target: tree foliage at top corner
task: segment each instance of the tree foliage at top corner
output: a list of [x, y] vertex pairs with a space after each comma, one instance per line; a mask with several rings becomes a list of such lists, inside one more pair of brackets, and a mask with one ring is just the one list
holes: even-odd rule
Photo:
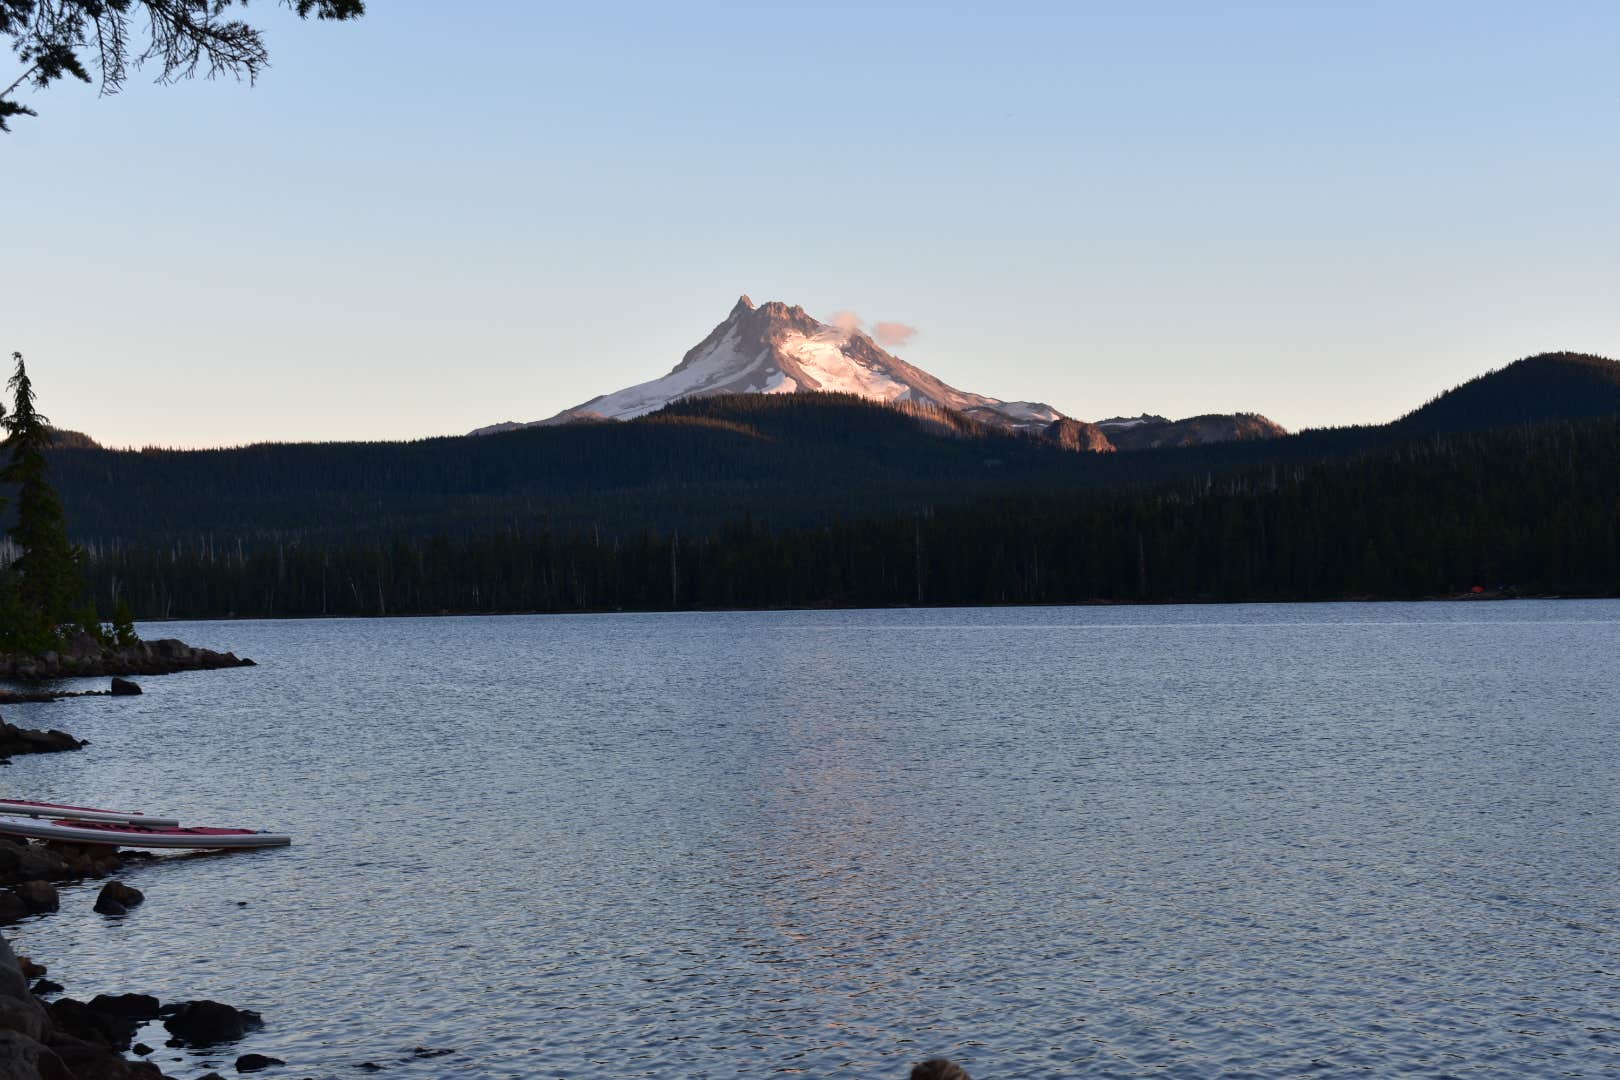
[[[37, 114], [12, 96], [25, 85], [41, 90], [65, 76], [99, 84], [102, 94], [117, 93], [131, 69], [153, 63], [158, 67], [157, 82], [166, 83], [203, 74], [210, 78], [224, 74], [253, 81], [270, 60], [259, 29], [232, 15], [234, 7], [246, 7], [248, 0], [0, 0], [0, 36], [9, 38], [22, 70], [0, 93], [0, 131], [9, 131], [10, 118]], [[348, 20], [364, 14], [364, 0], [282, 0], [283, 5], [305, 19]]]

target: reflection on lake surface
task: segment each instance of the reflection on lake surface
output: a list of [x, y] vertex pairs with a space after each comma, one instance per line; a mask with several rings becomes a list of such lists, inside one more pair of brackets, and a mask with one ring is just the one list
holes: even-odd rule
[[292, 831], [289, 850], [158, 861], [124, 875], [150, 899], [122, 922], [91, 916], [92, 885], [64, 892], [63, 912], [15, 927], [20, 949], [45, 961], [70, 994], [139, 991], [261, 1008], [267, 1029], [215, 1054], [159, 1049], [164, 1071], [189, 1078], [251, 1050], [287, 1059], [287, 1075], [351, 1077], [367, 1061], [398, 1077], [903, 1077], [912, 1060], [946, 1053], [982, 1079], [1061, 1076], [1596, 1075], [1620, 1071], [1620, 602], [1507, 603], [744, 613], [187, 624], [146, 630], [256, 657], [261, 668], [146, 679], [146, 697], [7, 708], [13, 723], [66, 727], [94, 743], [82, 753], [18, 760], [5, 773], [15, 796], [174, 811], [189, 821]]

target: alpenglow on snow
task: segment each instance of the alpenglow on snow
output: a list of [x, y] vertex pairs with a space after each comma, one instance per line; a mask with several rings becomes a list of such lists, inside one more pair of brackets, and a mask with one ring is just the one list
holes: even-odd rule
[[1015, 430], [1058, 443], [1068, 449], [1091, 452], [1183, 446], [1237, 439], [1268, 438], [1286, 433], [1280, 426], [1257, 414], [1214, 414], [1173, 421], [1151, 414], [1090, 424], [1067, 416], [1045, 403], [1003, 400], [960, 390], [882, 349], [866, 333], [821, 322], [798, 307], [774, 301], [757, 306], [744, 294], [722, 321], [667, 374], [659, 378], [597, 397], [543, 420], [528, 423], [506, 422], [474, 430], [473, 436], [587, 420], [625, 421], [652, 413], [680, 399], [725, 394], [784, 394], [826, 392], [848, 394], [889, 404], [949, 409], [992, 427]]
[[882, 349], [867, 334], [819, 322], [801, 308], [774, 301], [756, 306], [746, 294], [739, 299], [727, 317], [666, 376], [597, 397], [533, 424], [503, 423], [476, 430], [477, 435], [529, 426], [558, 424], [583, 419], [627, 420], [650, 413], [682, 398], [734, 393], [838, 392], [889, 403], [914, 403], [949, 408], [1000, 427], [1043, 428], [1064, 415], [1046, 403], [1010, 402], [961, 391]]

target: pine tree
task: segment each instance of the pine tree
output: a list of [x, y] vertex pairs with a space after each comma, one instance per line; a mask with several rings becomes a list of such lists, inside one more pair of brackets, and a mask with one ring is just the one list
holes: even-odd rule
[[117, 602], [112, 627], [113, 643], [119, 647], [127, 647], [137, 644], [140, 640], [134, 626], [133, 615], [126, 599], [120, 596]]
[[23, 636], [37, 644], [54, 639], [57, 626], [73, 619], [73, 605], [82, 591], [79, 554], [69, 543], [61, 504], [49, 481], [46, 453], [51, 438], [47, 418], [35, 411], [33, 389], [20, 353], [12, 353], [17, 367], [7, 386], [13, 393], [13, 409], [3, 422], [9, 460], [0, 473], [0, 482], [14, 486], [17, 506], [16, 522], [9, 533], [20, 552], [10, 569], [14, 599]]

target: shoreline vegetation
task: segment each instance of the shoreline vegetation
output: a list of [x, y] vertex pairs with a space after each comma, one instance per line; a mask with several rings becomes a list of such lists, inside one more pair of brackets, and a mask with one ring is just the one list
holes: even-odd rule
[[1294, 602], [1427, 599], [1488, 591], [1533, 596], [1620, 596], [1620, 468], [1620, 420], [1554, 424], [1434, 437], [1368, 456], [1202, 477], [1175, 487], [1024, 498], [781, 527], [746, 515], [717, 530], [620, 532], [513, 524], [497, 532], [362, 539], [282, 536], [259, 546], [180, 541], [164, 548], [105, 550], [85, 562], [86, 594], [103, 604], [117, 598], [142, 619], [715, 609], [850, 608], [1149, 602]]
[[[0, 572], [0, 683], [22, 684], [23, 690], [0, 689], [0, 703], [35, 702], [93, 695], [128, 696], [143, 692], [122, 676], [254, 666], [253, 660], [187, 645], [178, 639], [140, 640], [127, 603], [115, 597], [111, 624], [102, 621], [93, 603], [83, 605], [85, 551], [69, 542], [65, 514], [50, 480], [47, 452], [52, 436], [47, 419], [34, 409], [34, 395], [21, 354], [13, 354], [17, 367], [7, 386], [14, 394], [10, 414], [0, 404], [7, 456], [0, 479], [16, 502]], [[0, 936], [0, 1074], [9, 1080], [164, 1080], [156, 1064], [124, 1056], [130, 1051], [143, 1058], [154, 1050], [133, 1040], [143, 1023], [160, 1020], [169, 1033], [168, 1047], [231, 1043], [260, 1022], [257, 1015], [213, 1001], [191, 1001], [164, 1005], [144, 994], [97, 995], [87, 1001], [58, 996], [64, 987], [44, 979], [46, 967], [13, 955], [10, 940]], [[0, 837], [0, 926], [61, 910], [60, 884], [106, 878], [124, 866], [156, 857], [107, 845], [75, 845]], [[75, 751], [90, 745], [64, 731], [23, 729], [0, 718], [0, 756]], [[94, 911], [107, 918], [122, 918], [145, 899], [141, 892], [114, 878], [96, 896]], [[112, 676], [110, 690], [70, 691], [50, 685], [58, 679]], [[249, 1072], [282, 1062], [249, 1054], [236, 1060], [238, 1072]], [[92, 802], [95, 793], [85, 792], [77, 798]]]
[[[263, 622], [341, 620], [469, 618], [546, 615], [681, 614], [761, 612], [880, 611], [1045, 608], [1129, 608], [1179, 606], [1208, 607], [1267, 605], [1471, 603], [1531, 600], [1558, 601], [1620, 599], [1620, 587], [1608, 592], [1526, 592], [1510, 588], [1481, 590], [1418, 596], [1355, 595], [1304, 600], [1270, 598], [1238, 599], [1101, 599], [1070, 601], [1027, 601], [995, 603], [894, 603], [883, 605], [837, 604], [788, 604], [769, 606], [702, 606], [622, 608], [536, 609], [515, 608], [510, 610], [454, 609], [376, 613], [306, 614], [226, 614], [143, 619], [144, 623], [231, 622]], [[51, 699], [78, 696], [72, 693], [57, 693]], [[109, 691], [90, 691], [90, 695], [106, 695]], [[0, 705], [7, 701], [0, 690]]]

